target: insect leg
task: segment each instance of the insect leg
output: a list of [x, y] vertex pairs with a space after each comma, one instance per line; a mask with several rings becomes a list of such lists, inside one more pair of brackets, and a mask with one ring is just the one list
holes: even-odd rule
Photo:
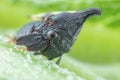
[[62, 56], [62, 55], [61, 55], [56, 62], [56, 63], [58, 66], [61, 60]]
[[42, 53], [39, 51], [37, 51], [33, 54], [36, 55], [40, 55]]

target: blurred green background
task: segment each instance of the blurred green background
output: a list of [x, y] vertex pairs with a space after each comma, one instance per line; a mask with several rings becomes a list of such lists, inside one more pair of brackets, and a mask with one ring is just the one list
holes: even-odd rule
[[[77, 41], [76, 41], [68, 55], [73, 58], [79, 62], [89, 63], [90, 64], [99, 65], [119, 64], [120, 60], [120, 1], [118, 0], [0, 0], [0, 35], [3, 33], [7, 34], [10, 31], [13, 33], [9, 35], [13, 35], [16, 31], [20, 29], [23, 25], [32, 20], [28, 18], [29, 15], [41, 13], [45, 12], [64, 11], [79, 10], [83, 10], [89, 8], [100, 8], [102, 12], [102, 15], [100, 16], [94, 16], [89, 18], [84, 24], [79, 36], [78, 37]], [[69, 67], [63, 64], [62, 66], [67, 67]], [[64, 63], [63, 59], [62, 62], [63, 63]]]

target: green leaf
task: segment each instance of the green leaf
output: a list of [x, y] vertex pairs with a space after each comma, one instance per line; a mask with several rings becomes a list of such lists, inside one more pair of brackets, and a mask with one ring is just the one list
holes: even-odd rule
[[78, 76], [73, 72], [68, 70], [69, 69], [61, 68], [53, 62], [49, 61], [45, 59], [41, 56], [36, 56], [32, 55], [32, 53], [25, 51], [21, 51], [17, 49], [16, 45], [12, 44], [8, 44], [4, 41], [7, 41], [7, 38], [3, 36], [0, 35], [0, 79], [5, 80], [84, 80], [83, 78]]

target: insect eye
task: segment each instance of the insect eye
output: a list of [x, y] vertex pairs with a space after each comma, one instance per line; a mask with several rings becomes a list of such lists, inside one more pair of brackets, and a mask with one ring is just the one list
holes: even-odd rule
[[57, 33], [54, 31], [49, 31], [47, 34], [47, 35], [49, 39], [53, 39], [53, 38], [57, 37]]

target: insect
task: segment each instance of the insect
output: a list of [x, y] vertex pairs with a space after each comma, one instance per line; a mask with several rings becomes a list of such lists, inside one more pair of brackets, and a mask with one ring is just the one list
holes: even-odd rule
[[18, 31], [15, 36], [14, 39], [15, 40], [17, 45], [21, 45], [26, 46], [27, 50], [30, 51], [34, 51], [36, 55], [37, 54], [41, 54], [47, 57], [48, 60], [51, 60], [55, 58], [59, 57], [56, 63], [59, 64], [62, 56], [63, 54], [68, 52], [72, 46], [75, 41], [77, 36], [79, 33], [81, 29], [83, 24], [88, 18], [89, 17], [93, 15], [100, 15], [101, 13], [100, 9], [96, 8], [91, 8], [82, 11], [70, 12], [63, 12], [55, 14], [48, 14], [44, 16], [43, 16], [41, 20], [35, 21], [28, 23], [27, 24], [23, 26], [23, 28]]

